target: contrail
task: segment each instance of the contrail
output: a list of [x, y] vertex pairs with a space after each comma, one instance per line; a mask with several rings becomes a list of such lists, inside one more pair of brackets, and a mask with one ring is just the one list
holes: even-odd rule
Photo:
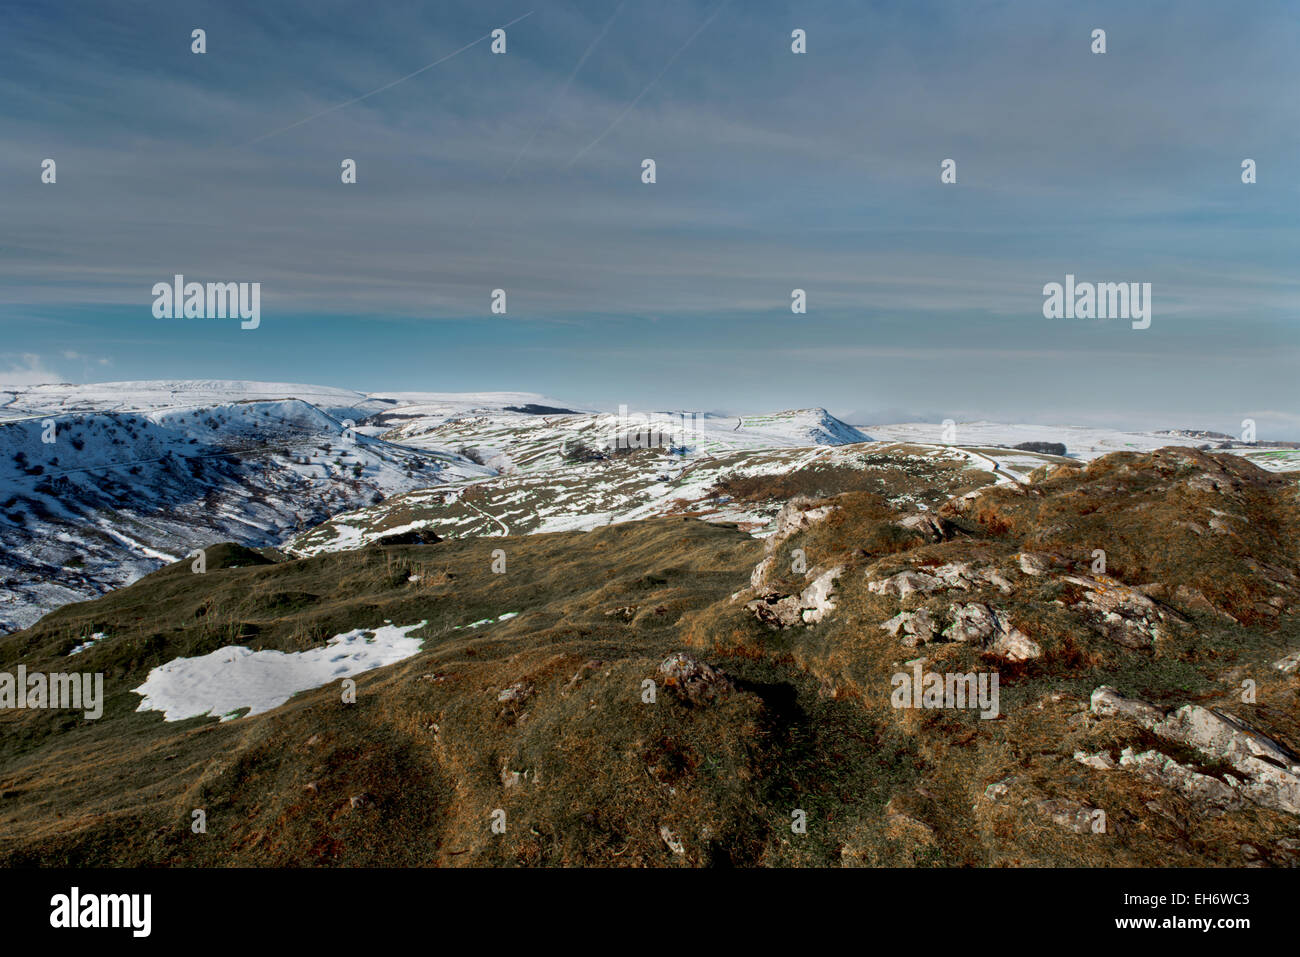
[[[291, 124], [258, 137], [241, 145], [252, 145], [302, 125], [327, 114], [354, 104], [393, 87], [422, 73], [456, 56], [489, 38], [491, 31], [460, 48], [408, 74], [371, 91], [344, 102], [328, 108]], [[532, 15], [536, 11], [531, 10], [523, 15], [503, 25], [502, 29], [513, 25]]]
[[565, 168], [569, 168], [588, 151], [595, 146], [635, 107], [642, 97], [654, 87], [676, 60], [713, 21], [730, 0], [723, 0], [712, 14], [697, 28], [680, 48], [672, 55], [659, 72], [650, 82], [615, 118], [605, 130], [571, 159]]
[[509, 176], [531, 146], [537, 135], [549, 120], [558, 102], [562, 99], [578, 73], [598, 44], [604, 37], [626, 2], [626, 0], [621, 0], [609, 19], [588, 46], [552, 101], [544, 116], [506, 172], [505, 177]]

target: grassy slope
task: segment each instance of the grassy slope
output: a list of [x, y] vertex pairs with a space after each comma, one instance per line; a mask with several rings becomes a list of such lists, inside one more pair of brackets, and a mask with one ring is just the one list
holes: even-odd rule
[[[0, 639], [0, 670], [104, 670], [109, 701], [103, 720], [90, 723], [69, 712], [0, 712], [0, 864], [498, 865], [851, 864], [882, 865], [1241, 864], [1239, 845], [1299, 836], [1294, 817], [1253, 807], [1211, 820], [1177, 796], [1121, 772], [1097, 772], [1073, 762], [1073, 751], [1148, 745], [1130, 725], [1073, 718], [1101, 682], [1164, 703], [1222, 703], [1292, 745], [1297, 744], [1295, 681], [1267, 665], [1300, 643], [1295, 617], [1260, 612], [1253, 561], [1295, 567], [1295, 486], [1242, 464], [1231, 508], [1253, 517], [1237, 538], [1175, 535], [1176, 522], [1226, 503], [1185, 487], [1184, 477], [1220, 459], [1119, 454], [1031, 486], [1028, 492], [992, 489], [954, 516], [956, 539], [929, 545], [889, 524], [898, 515], [878, 493], [831, 487], [840, 510], [781, 549], [805, 548], [810, 566], [845, 563], [834, 616], [819, 626], [771, 632], [729, 597], [746, 586], [764, 545], [732, 527], [670, 517], [572, 533], [369, 548], [289, 562], [230, 547], [210, 549], [204, 576], [179, 563], [99, 600], [58, 610], [29, 630]], [[1244, 623], [1182, 608], [1189, 623], [1152, 651], [1127, 649], [1106, 640], [1052, 600], [1070, 596], [1053, 580], [1025, 580], [1012, 596], [988, 595], [1045, 649], [1043, 659], [1001, 667], [1003, 719], [983, 722], [969, 712], [892, 710], [888, 679], [902, 660], [925, 653], [938, 671], [988, 670], [994, 664], [964, 644], [905, 649], [877, 627], [899, 604], [865, 589], [866, 573], [968, 559], [1006, 564], [1028, 545], [1085, 569], [1093, 547], [1107, 547], [1117, 580], [1195, 584]], [[234, 643], [292, 651], [387, 620], [402, 626], [426, 619], [424, 651], [411, 660], [358, 677], [358, 703], [342, 705], [337, 684], [303, 694], [271, 713], [224, 723], [202, 718], [171, 724], [136, 710], [135, 688], [153, 666]], [[656, 704], [641, 702], [642, 683], [669, 652], [687, 648], [735, 677], [736, 690], [696, 705], [661, 684]], [[1068, 834], [1035, 814], [1017, 799], [1071, 797], [1108, 810], [1106, 835]], [[1243, 673], [1259, 680], [1259, 705], [1241, 705], [1233, 696]], [[983, 801], [984, 787], [1014, 774], [1013, 801]], [[65, 653], [94, 631], [109, 637], [70, 660]], [[453, 627], [509, 612], [519, 617], [470, 631]], [[521, 682], [532, 689], [521, 701], [500, 701], [499, 692]], [[207, 810], [208, 833], [190, 832], [192, 809]], [[793, 809], [808, 812], [807, 835], [789, 829]], [[491, 572], [492, 549], [507, 549], [507, 573]], [[494, 809], [507, 811], [506, 834], [489, 829]], [[679, 856], [664, 844], [662, 827], [686, 848]]]

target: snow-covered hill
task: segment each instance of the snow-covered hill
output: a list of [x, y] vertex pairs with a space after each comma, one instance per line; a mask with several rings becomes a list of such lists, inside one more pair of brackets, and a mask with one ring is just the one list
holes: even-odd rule
[[358, 420], [397, 403], [350, 390], [303, 384], [231, 380], [149, 380], [99, 383], [79, 385], [65, 383], [38, 385], [17, 390], [0, 388], [0, 422], [25, 417], [52, 413], [95, 412], [140, 412], [190, 406], [203, 406], [238, 402], [295, 399], [308, 403], [336, 418]]
[[[364, 392], [305, 384], [216, 380], [157, 380], [74, 385], [53, 383], [0, 392], [0, 631], [25, 626], [56, 606], [102, 594], [215, 541], [228, 540], [251, 546], [277, 546], [338, 514], [375, 504], [390, 496], [451, 483], [460, 486], [523, 469], [563, 469], [576, 445], [615, 445], [641, 425], [659, 429], [665, 417], [603, 415], [533, 393]], [[677, 436], [694, 454], [711, 455], [741, 449], [787, 448], [861, 441], [865, 436], [819, 409], [758, 417], [674, 416], [686, 424]]]
[[[874, 425], [866, 428], [878, 439], [905, 442], [952, 444], [970, 448], [1008, 447], [999, 457], [1012, 463], [1016, 454], [1010, 447], [1027, 442], [1063, 443], [1068, 457], [1086, 461], [1117, 451], [1145, 452], [1171, 446], [1215, 448], [1230, 437], [1176, 430], [1144, 431], [1123, 431], [1094, 427], [997, 423], [985, 421], [955, 423], [947, 435], [942, 424], [934, 423], [907, 423]], [[1261, 468], [1273, 471], [1300, 471], [1300, 450], [1273, 447], [1261, 442], [1257, 447], [1224, 449], [1248, 458]]]
[[997, 480], [988, 461], [957, 449], [876, 443], [848, 445], [721, 450], [717, 454], [697, 455], [650, 451], [546, 469], [513, 472], [476, 482], [411, 492], [333, 518], [286, 543], [288, 552], [303, 556], [350, 549], [417, 530], [444, 537], [510, 536], [577, 530], [671, 515], [689, 516], [711, 522], [731, 523], [759, 537], [768, 532], [784, 500], [769, 498], [740, 500], [726, 491], [728, 482], [839, 470], [861, 473], [865, 484], [869, 473], [889, 478], [873, 489], [897, 505], [918, 507], [917, 491], [946, 481], [956, 485], [984, 485]]
[[[496, 535], [583, 528], [674, 512], [739, 523], [759, 534], [771, 517], [771, 504], [736, 503], [717, 487], [727, 477], [777, 476], [806, 468], [911, 467], [908, 463], [951, 464], [990, 481], [1013, 482], [1052, 457], [1005, 448], [1026, 441], [1064, 443], [1070, 458], [1087, 459], [1113, 451], [1213, 443], [1205, 435], [960, 422], [949, 445], [937, 424], [911, 423], [854, 428], [819, 408], [740, 416], [675, 412], [598, 412], [535, 393], [364, 392], [305, 384], [210, 380], [163, 380], [82, 385], [42, 385], [0, 391], [0, 631], [24, 626], [58, 605], [99, 595], [214, 541], [289, 547], [301, 554], [352, 547], [395, 533], [434, 526], [440, 535]], [[1300, 470], [1300, 451], [1259, 447], [1232, 450], [1276, 471]]]
[[[34, 390], [9, 405], [29, 412], [0, 424], [0, 630], [25, 626], [58, 605], [91, 597], [127, 583], [204, 545], [227, 540], [255, 546], [272, 545], [337, 513], [411, 489], [491, 475], [491, 470], [458, 457], [408, 449], [353, 431], [328, 412], [298, 398], [164, 405], [167, 389], [141, 389], [134, 383], [120, 392], [102, 385], [75, 397], [53, 397], [50, 390]], [[355, 411], [359, 403], [319, 390], [313, 396], [337, 411]], [[171, 395], [212, 399], [213, 392], [180, 389]], [[145, 411], [94, 411], [95, 407], [149, 409]]]
[[548, 471], [571, 464], [582, 452], [595, 453], [651, 447], [670, 448], [688, 455], [716, 455], [733, 451], [825, 446], [870, 441], [868, 436], [819, 408], [740, 417], [688, 412], [528, 414], [504, 408], [497, 410], [478, 408], [450, 414], [415, 406], [378, 416], [376, 420], [399, 421], [384, 437], [419, 448], [463, 449], [503, 473]]

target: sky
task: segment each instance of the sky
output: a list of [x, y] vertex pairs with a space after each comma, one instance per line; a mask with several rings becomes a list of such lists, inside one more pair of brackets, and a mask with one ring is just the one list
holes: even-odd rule
[[[0, 6], [0, 383], [227, 377], [305, 382], [371, 391], [531, 390], [587, 407], [684, 408], [732, 413], [821, 406], [855, 423], [985, 419], [1140, 428], [1210, 428], [1236, 435], [1251, 417], [1261, 438], [1300, 439], [1295, 386], [1300, 344], [1300, 8], [1294, 3], [845, 2], [496, 0], [362, 3], [353, 0], [94, 3], [8, 0]], [[261, 283], [261, 325], [245, 331], [235, 319], [155, 318], [152, 287], [180, 273], [189, 281]], [[1043, 286], [1077, 281], [1151, 283], [1151, 327], [1116, 319], [1045, 319]], [[491, 313], [492, 289], [506, 290], [506, 314]], [[790, 311], [793, 289], [806, 290], [807, 313]], [[505, 28], [506, 53], [492, 53], [490, 32]], [[807, 53], [792, 53], [792, 30], [805, 30]], [[943, 160], [956, 161], [956, 183], [940, 182]], [[191, 52], [193, 29], [206, 31], [206, 53]], [[356, 161], [356, 183], [341, 182], [343, 160]], [[1255, 160], [1257, 183], [1241, 182], [1245, 158]], [[1106, 30], [1106, 53], [1092, 53], [1094, 29]], [[42, 183], [43, 160], [56, 160], [56, 182]], [[655, 160], [656, 182], [642, 182], [643, 159]]]

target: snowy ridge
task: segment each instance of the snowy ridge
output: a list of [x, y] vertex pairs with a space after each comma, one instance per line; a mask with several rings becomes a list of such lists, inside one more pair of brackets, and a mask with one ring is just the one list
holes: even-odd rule
[[690, 455], [716, 455], [738, 450], [755, 450], [848, 444], [869, 441], [869, 436], [820, 409], [794, 410], [767, 415], [735, 416], [685, 412], [546, 414], [526, 414], [508, 411], [473, 410], [450, 416], [419, 414], [419, 407], [393, 413], [406, 419], [383, 436], [388, 440], [419, 448], [469, 449], [479, 460], [503, 473], [547, 471], [571, 464], [576, 448], [598, 451], [637, 446], [638, 436], [653, 438], [648, 444], [670, 445]]

